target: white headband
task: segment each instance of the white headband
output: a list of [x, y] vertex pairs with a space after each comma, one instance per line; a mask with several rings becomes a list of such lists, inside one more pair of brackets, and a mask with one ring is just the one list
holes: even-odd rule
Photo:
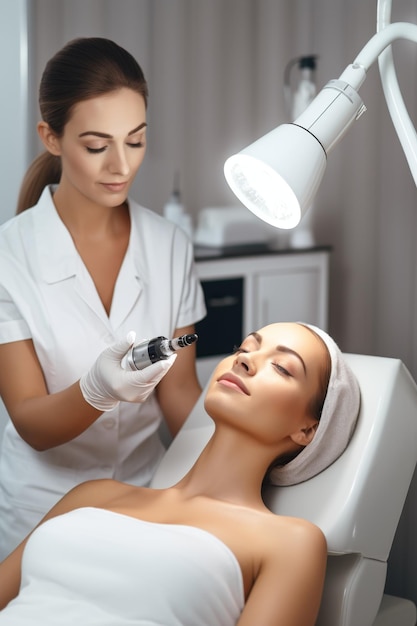
[[334, 340], [324, 331], [312, 325], [300, 323], [311, 329], [323, 340], [327, 347], [331, 358], [331, 370], [328, 387], [319, 424], [313, 439], [294, 459], [285, 465], [273, 468], [268, 477], [271, 484], [279, 486], [287, 486], [306, 481], [325, 469], [335, 461], [343, 452], [347, 446], [353, 433], [358, 417], [360, 405], [360, 392], [357, 380]]

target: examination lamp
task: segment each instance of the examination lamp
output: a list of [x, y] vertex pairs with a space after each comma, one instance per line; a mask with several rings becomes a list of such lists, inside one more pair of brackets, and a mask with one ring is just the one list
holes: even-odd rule
[[228, 159], [223, 167], [227, 182], [239, 200], [259, 218], [278, 228], [291, 229], [297, 225], [311, 204], [324, 175], [328, 153], [366, 109], [358, 93], [370, 67], [378, 58], [380, 74], [387, 106], [417, 186], [417, 136], [403, 101], [396, 77], [390, 44], [397, 39], [406, 39], [417, 42], [417, 25], [406, 23], [389, 23], [391, 4], [389, 0], [379, 0], [377, 14], [377, 33], [371, 38], [351, 65], [347, 67], [338, 79], [330, 80], [302, 114], [292, 123], [281, 125]]

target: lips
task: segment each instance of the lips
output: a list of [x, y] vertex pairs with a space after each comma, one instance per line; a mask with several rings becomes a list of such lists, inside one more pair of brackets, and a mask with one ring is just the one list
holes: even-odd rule
[[220, 376], [217, 382], [222, 385], [229, 387], [237, 391], [246, 395], [250, 395], [248, 390], [240, 378], [233, 374], [234, 373], [229, 372]]
[[115, 192], [119, 192], [124, 190], [126, 186], [127, 183], [102, 183], [103, 187], [104, 187], [110, 191]]

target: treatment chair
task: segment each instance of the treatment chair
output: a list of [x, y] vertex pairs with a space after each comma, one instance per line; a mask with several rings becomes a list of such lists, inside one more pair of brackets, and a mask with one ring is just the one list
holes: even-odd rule
[[[402, 510], [417, 461], [417, 387], [403, 363], [396, 359], [348, 354], [346, 358], [358, 378], [361, 390], [361, 409], [357, 425], [351, 441], [342, 456], [323, 472], [306, 482], [290, 487], [268, 487], [264, 495], [266, 504], [275, 513], [305, 518], [317, 524], [325, 534], [328, 544], [328, 564], [324, 591], [317, 626], [414, 626], [416, 622], [416, 608], [413, 602], [384, 594], [388, 557]], [[203, 394], [184, 425], [166, 452], [152, 482], [152, 487], [161, 488], [174, 484], [188, 471], [212, 434], [213, 425], [203, 406]]]

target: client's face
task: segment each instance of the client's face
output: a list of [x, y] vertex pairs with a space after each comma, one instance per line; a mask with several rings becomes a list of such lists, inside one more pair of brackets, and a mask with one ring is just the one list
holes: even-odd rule
[[[205, 408], [217, 423], [232, 423], [242, 429], [246, 429], [253, 436], [271, 443], [276, 443], [288, 437], [304, 428], [316, 423], [311, 414], [311, 404], [319, 389], [321, 373], [326, 366], [328, 357], [326, 347], [316, 335], [304, 326], [293, 323], [278, 323], [269, 325], [246, 337], [237, 351], [220, 362], [214, 372], [206, 395]], [[300, 446], [308, 443], [299, 441]]]

